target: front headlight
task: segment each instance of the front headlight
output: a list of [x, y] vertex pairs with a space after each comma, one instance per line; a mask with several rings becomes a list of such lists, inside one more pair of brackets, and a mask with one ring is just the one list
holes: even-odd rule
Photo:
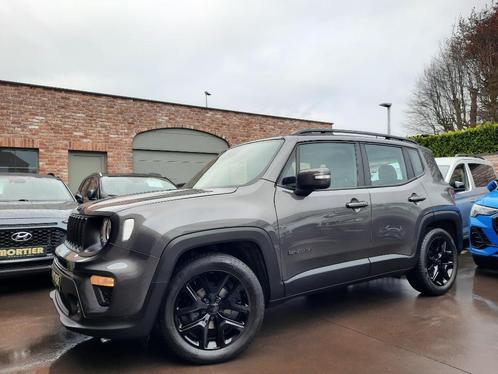
[[471, 217], [475, 217], [479, 215], [488, 216], [495, 215], [493, 214], [498, 214], [498, 210], [497, 208], [493, 208], [477, 204], [473, 204], [470, 215]]
[[110, 238], [112, 226], [111, 221], [109, 218], [104, 218], [102, 222], [102, 225], [100, 231], [100, 239], [102, 247], [104, 247], [108, 242]]

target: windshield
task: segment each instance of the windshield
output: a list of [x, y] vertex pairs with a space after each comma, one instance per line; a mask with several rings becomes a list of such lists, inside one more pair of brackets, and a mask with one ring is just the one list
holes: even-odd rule
[[258, 177], [267, 167], [279, 148], [283, 142], [282, 138], [274, 140], [269, 140], [250, 143], [233, 148], [222, 154], [198, 179], [192, 187], [196, 189], [232, 187], [248, 184]]
[[438, 163], [438, 167], [440, 171], [443, 176], [443, 178], [446, 178], [446, 176], [450, 166], [448, 165], [439, 165]]
[[177, 189], [175, 185], [164, 178], [150, 177], [120, 176], [112, 177], [106, 176], [101, 178], [101, 186], [103, 194], [107, 196], [118, 196], [128, 194], [166, 190], [170, 190]]
[[27, 176], [0, 176], [0, 201], [74, 201], [72, 196], [62, 181], [54, 178], [42, 178]]

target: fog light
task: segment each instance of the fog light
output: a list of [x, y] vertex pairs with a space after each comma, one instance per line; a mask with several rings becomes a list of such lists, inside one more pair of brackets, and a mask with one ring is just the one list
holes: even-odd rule
[[95, 286], [112, 287], [114, 287], [115, 283], [115, 282], [114, 278], [95, 275], [92, 275], [90, 278], [91, 284]]

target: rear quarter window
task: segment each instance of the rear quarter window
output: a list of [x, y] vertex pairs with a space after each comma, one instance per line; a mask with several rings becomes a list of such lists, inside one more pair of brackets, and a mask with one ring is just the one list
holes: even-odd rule
[[425, 161], [435, 181], [441, 181], [444, 179], [439, 168], [436, 163], [436, 162], [432, 153], [429, 149], [425, 148], [420, 148], [421, 151]]
[[488, 183], [496, 178], [496, 175], [494, 170], [491, 166], [484, 164], [472, 163], [468, 163], [476, 187], [485, 187]]
[[414, 174], [417, 177], [423, 174], [424, 170], [424, 169], [419, 153], [416, 149], [411, 148], [407, 148], [407, 151], [413, 168]]

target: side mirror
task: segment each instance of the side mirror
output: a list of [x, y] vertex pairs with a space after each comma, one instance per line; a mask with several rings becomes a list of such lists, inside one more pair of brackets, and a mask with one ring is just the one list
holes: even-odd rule
[[89, 189], [87, 192], [87, 196], [88, 200], [95, 200], [96, 198], [96, 194], [97, 190], [95, 189]]
[[81, 204], [85, 201], [83, 201], [83, 197], [80, 193], [76, 193], [75, 196], [76, 201], [80, 204]]
[[331, 177], [330, 170], [327, 168], [320, 168], [316, 169], [310, 169], [299, 172], [297, 176], [297, 180], [295, 194], [301, 196], [306, 196], [315, 190], [326, 189], [330, 187]]
[[453, 181], [451, 184], [451, 185], [454, 189], [456, 193], [457, 192], [465, 191], [465, 184], [463, 182], [459, 181]]
[[491, 192], [498, 188], [498, 180], [494, 180], [490, 182], [487, 185], [487, 189]]

